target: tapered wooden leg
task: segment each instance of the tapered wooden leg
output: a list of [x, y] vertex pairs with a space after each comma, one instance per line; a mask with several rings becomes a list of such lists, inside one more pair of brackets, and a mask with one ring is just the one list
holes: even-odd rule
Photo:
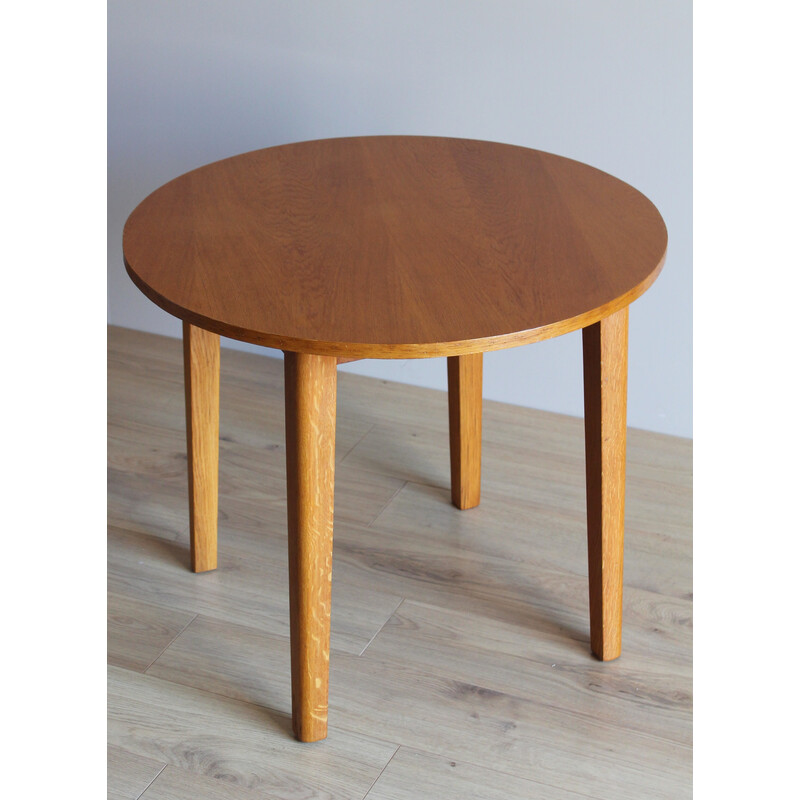
[[468, 355], [447, 357], [451, 472], [451, 494], [453, 504], [461, 510], [476, 507], [480, 502], [481, 459], [482, 389], [482, 373], [483, 353], [477, 353]]
[[591, 647], [600, 660], [613, 660], [621, 654], [626, 433], [627, 360], [628, 342], [628, 307], [583, 330], [585, 430]]
[[335, 433], [336, 415], [336, 358], [286, 352], [284, 360], [285, 381], [289, 565], [293, 731], [300, 741], [309, 742], [324, 739], [327, 733], [328, 691], [333, 524]]
[[183, 328], [187, 447], [189, 490], [191, 568], [196, 573], [215, 569], [217, 565], [218, 465], [219, 443], [219, 402], [220, 336], [184, 322]]

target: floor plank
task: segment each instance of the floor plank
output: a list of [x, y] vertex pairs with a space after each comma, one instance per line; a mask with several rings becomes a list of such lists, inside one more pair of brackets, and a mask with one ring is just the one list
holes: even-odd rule
[[107, 766], [108, 800], [138, 800], [143, 794], [147, 788], [166, 766], [163, 762], [131, 753], [114, 746], [108, 746], [107, 751]]
[[193, 612], [180, 611], [169, 607], [160, 606], [109, 593], [107, 602], [108, 616], [108, 641], [107, 645], [108, 663], [129, 669], [144, 672], [196, 616]]
[[[648, 710], [648, 703], [663, 704], [664, 677], [659, 675], [657, 687], [640, 684], [651, 693], [649, 698], [626, 698], [626, 691], [634, 695], [637, 678], [606, 670], [586, 655], [576, 670], [568, 661], [555, 671], [549, 663], [465, 649], [448, 658], [439, 650], [427, 660], [404, 640], [389, 654], [369, 647], [363, 655], [333, 654], [331, 661], [330, 717], [338, 727], [372, 739], [386, 738], [394, 742], [555, 787], [593, 796], [675, 798], [690, 797], [690, 746], [663, 737], [660, 726], [680, 739], [675, 730], [682, 720]], [[233, 628], [216, 620], [199, 616], [148, 671], [149, 675], [286, 714], [290, 713], [289, 640], [242, 627]]]
[[396, 750], [395, 745], [354, 734], [333, 726], [329, 739], [311, 746], [299, 746], [291, 736], [291, 721], [288, 715], [248, 703], [244, 703], [115, 667], [109, 667], [108, 705], [109, 709], [108, 736], [109, 743], [136, 755], [243, 788], [256, 790], [282, 800], [313, 797], [354, 798], [361, 800]]
[[[183, 544], [111, 526], [109, 530], [109, 588], [115, 595], [192, 614], [210, 614], [231, 623], [248, 625], [267, 632], [288, 635], [289, 627], [288, 578], [288, 558], [286, 544], [264, 536], [261, 557], [226, 549], [217, 570], [196, 575], [188, 570], [187, 547]], [[401, 602], [402, 597], [374, 588], [352, 586], [349, 582], [336, 580], [334, 585], [331, 636], [331, 649], [359, 654]]]
[[453, 761], [443, 757], [401, 746], [364, 800], [415, 800], [422, 797], [444, 800], [582, 800], [586, 796], [483, 768], [461, 761]]
[[[246, 788], [222, 778], [209, 777], [189, 770], [177, 768], [168, 765], [149, 786], [139, 800], [266, 800], [263, 790]], [[276, 797], [271, 794], [267, 797]]]
[[[572, 649], [588, 653], [589, 635], [587, 569], [578, 565], [577, 548], [574, 571], [547, 565], [536, 558], [536, 548], [528, 546], [514, 558], [502, 558], [470, 550], [459, 537], [448, 539], [440, 533], [427, 532], [425, 520], [419, 519], [414, 530], [405, 528], [403, 535], [341, 524], [335, 538], [334, 550], [338, 571], [352, 587], [380, 586], [384, 591], [417, 601], [514, 625], [535, 636], [556, 636]], [[691, 663], [692, 627], [692, 600], [688, 597], [626, 585], [623, 598], [623, 652], [659, 653], [665, 664]], [[499, 539], [513, 534], [495, 526], [491, 516], [482, 532], [487, 539]], [[659, 570], [655, 580], [664, 581], [665, 570]]]
[[[453, 513], [448, 490], [407, 482], [371, 525], [377, 541], [402, 537], [410, 552], [425, 552], [431, 547], [452, 550], [454, 555], [465, 552], [480, 557], [499, 558], [515, 562], [523, 562], [544, 570], [555, 569], [582, 575], [587, 574], [585, 506], [555, 500], [542, 489], [543, 497], [510, 498], [487, 489], [482, 490], [481, 506], [466, 512]], [[686, 597], [692, 590], [690, 565], [686, 561], [685, 520], [675, 521], [680, 512], [675, 510], [657, 523], [643, 523], [635, 518], [632, 511], [627, 514], [625, 545], [625, 585], [645, 589], [674, 597]]]
[[691, 744], [691, 710], [692, 676], [689, 664], [672, 663], [667, 666], [650, 652], [629, 648], [622, 657], [611, 663], [596, 662], [586, 651], [566, 647], [558, 636], [533, 636], [530, 629], [406, 600], [369, 645], [369, 657], [399, 661], [405, 659], [438, 674], [447, 675], [459, 681], [546, 702], [571, 714], [590, 714], [613, 728], [621, 727], [686, 745]]

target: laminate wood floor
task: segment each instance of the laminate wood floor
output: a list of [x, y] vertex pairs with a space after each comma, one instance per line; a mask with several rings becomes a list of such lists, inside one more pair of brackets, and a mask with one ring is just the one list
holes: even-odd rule
[[299, 744], [291, 736], [288, 622], [283, 376], [281, 360], [222, 349], [219, 568], [203, 575], [190, 573], [181, 342], [110, 326], [108, 373], [108, 764], [109, 798], [116, 800], [254, 800], [258, 798], [345, 798], [375, 800], [506, 798], [678, 799], [691, 797], [692, 712], [691, 440], [630, 429], [628, 450], [623, 654], [616, 662], [600, 663], [590, 655], [589, 635], [582, 420], [488, 401], [483, 409], [483, 500], [477, 510], [459, 511], [450, 504], [446, 394], [339, 372], [329, 736], [323, 743]]

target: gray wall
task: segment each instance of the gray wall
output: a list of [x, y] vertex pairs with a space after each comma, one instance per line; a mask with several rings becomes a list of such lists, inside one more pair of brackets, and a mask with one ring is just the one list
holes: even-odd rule
[[[181, 324], [145, 299], [127, 278], [121, 260], [121, 233], [127, 214], [154, 188], [189, 169], [236, 153], [287, 142], [335, 136], [403, 133], [454, 136], [501, 141], [541, 149], [584, 161], [627, 181], [646, 194], [661, 211], [671, 235], [667, 264], [652, 289], [632, 305], [630, 320], [629, 425], [681, 436], [692, 436], [692, 5], [688, 0], [339, 0], [191, 0], [111, 0], [108, 6], [108, 322], [179, 337]], [[573, 333], [550, 341], [485, 355], [484, 395], [488, 398], [575, 415], [582, 415], [580, 333]], [[437, 388], [446, 388], [443, 360], [361, 361], [342, 369]], [[226, 339], [222, 345], [274, 354]]]

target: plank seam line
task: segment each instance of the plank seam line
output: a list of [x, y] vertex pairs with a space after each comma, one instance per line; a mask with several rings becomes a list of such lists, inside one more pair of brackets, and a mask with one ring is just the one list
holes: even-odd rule
[[361, 657], [377, 636], [385, 627], [391, 619], [397, 612], [407, 598], [403, 598], [402, 597], [400, 601], [381, 626], [373, 635], [358, 655]]
[[375, 779], [368, 789], [362, 800], [367, 800], [368, 795], [370, 794], [372, 790], [392, 761], [396, 755], [400, 748], [400, 745], [397, 745], [396, 749], [379, 774]]
[[144, 674], [158, 661], [184, 631], [199, 617], [199, 613], [196, 613], [172, 639], [167, 645], [145, 669]]
[[141, 800], [148, 791], [149, 789], [162, 773], [166, 768], [169, 764], [164, 764], [157, 774], [153, 778], [139, 795], [137, 795], [136, 800]]
[[357, 447], [361, 444], [361, 443], [366, 437], [374, 429], [375, 425], [374, 422], [367, 430], [358, 440], [347, 452], [341, 459], [338, 463], [343, 464], [347, 458], [353, 451]]
[[398, 495], [409, 483], [409, 481], [403, 481], [402, 485], [398, 487], [373, 519], [367, 524], [366, 528], [369, 529], [374, 525]]

